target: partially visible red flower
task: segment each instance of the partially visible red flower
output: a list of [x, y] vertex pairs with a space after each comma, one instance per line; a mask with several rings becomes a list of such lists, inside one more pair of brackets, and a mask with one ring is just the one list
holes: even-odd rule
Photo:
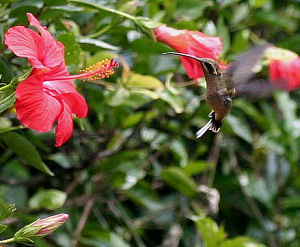
[[300, 87], [300, 57], [290, 60], [286, 61], [280, 60], [274, 60], [270, 61], [269, 68], [270, 80], [277, 86], [283, 89], [290, 90], [294, 90]]
[[64, 45], [56, 40], [47, 29], [43, 27], [37, 19], [29, 12], [27, 16], [30, 25], [38, 29], [39, 34], [30, 29], [23, 26], [10, 27], [5, 35], [5, 43], [10, 50], [18, 56], [28, 58], [28, 60], [33, 67], [33, 70], [30, 76], [19, 84], [16, 91], [16, 101], [15, 105], [17, 116], [21, 123], [27, 127], [40, 132], [46, 132], [51, 130], [54, 123], [57, 122], [56, 133], [56, 146], [60, 146], [64, 143], [71, 137], [73, 130], [73, 114], [80, 118], [86, 117], [88, 111], [88, 107], [85, 100], [76, 90], [73, 79], [87, 78], [92, 79], [99, 79], [107, 77], [114, 73], [113, 68], [119, 65], [113, 60], [105, 60], [89, 68], [83, 73], [76, 75], [70, 75], [65, 64], [64, 55]]
[[[197, 57], [201, 57], [210, 58], [217, 61], [222, 51], [222, 40], [218, 37], [213, 37], [205, 34], [198, 31], [183, 30], [179, 30], [163, 25], [153, 30], [155, 34], [157, 40], [168, 45], [176, 50], [176, 51], [189, 54]], [[204, 76], [201, 65], [200, 63], [192, 59], [186, 57], [180, 56], [181, 61], [190, 79], [200, 78]]]

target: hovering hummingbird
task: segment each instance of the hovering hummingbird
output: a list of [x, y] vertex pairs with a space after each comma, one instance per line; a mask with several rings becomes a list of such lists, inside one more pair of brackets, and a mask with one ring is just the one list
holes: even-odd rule
[[[237, 60], [233, 62], [231, 66], [225, 70], [221, 69], [217, 61], [209, 58], [200, 58], [188, 54], [175, 52], [168, 52], [163, 54], [168, 54], [185, 56], [200, 62], [204, 73], [206, 84], [206, 90], [205, 101], [212, 109], [209, 115], [210, 119], [201, 129], [197, 131], [196, 136], [199, 139], [208, 129], [215, 133], [219, 132], [225, 117], [230, 113], [232, 106], [232, 98], [240, 93], [244, 93], [247, 91], [254, 93], [258, 92], [261, 93], [265, 90], [263, 83], [260, 83], [260, 80], [252, 80], [253, 74], [254, 76], [253, 68], [263, 55], [265, 50], [271, 45], [266, 44], [256, 46], [239, 56]], [[245, 86], [247, 82], [248, 86], [246, 88]], [[257, 88], [258, 84], [260, 88]]]

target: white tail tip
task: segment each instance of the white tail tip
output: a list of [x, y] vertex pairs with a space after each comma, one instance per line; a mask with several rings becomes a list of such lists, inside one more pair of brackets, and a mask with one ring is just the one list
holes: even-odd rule
[[212, 127], [213, 123], [213, 121], [211, 118], [201, 129], [197, 131], [196, 136], [196, 138], [198, 138], [202, 137], [205, 132]]

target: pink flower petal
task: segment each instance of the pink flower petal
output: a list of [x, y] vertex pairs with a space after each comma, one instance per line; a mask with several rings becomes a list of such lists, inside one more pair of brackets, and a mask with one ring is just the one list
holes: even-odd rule
[[55, 40], [55, 39], [49, 31], [41, 25], [39, 21], [30, 13], [27, 13], [27, 17], [30, 25], [36, 27], [39, 31], [41, 35], [43, 43], [43, 45], [42, 58], [41, 58], [44, 65], [50, 68], [52, 68], [58, 65], [63, 61], [64, 61], [64, 48], [63, 44]]
[[72, 113], [76, 114], [76, 116], [80, 118], [84, 118], [87, 116], [88, 110], [88, 106], [83, 96], [82, 96], [76, 91], [75, 91], [72, 93], [63, 94], [64, 101], [66, 102], [71, 109]]
[[300, 57], [290, 61], [272, 60], [269, 65], [269, 73], [270, 79], [274, 84], [276, 86], [283, 89], [290, 90], [294, 90], [300, 87]]
[[42, 80], [44, 75], [37, 75], [33, 74], [18, 85], [16, 92], [16, 102], [15, 106], [18, 118], [24, 126], [35, 130], [41, 132], [46, 132], [51, 130], [54, 123], [62, 110], [61, 103], [48, 92], [43, 89]]
[[58, 119], [58, 123], [56, 129], [56, 145], [54, 146], [58, 147], [65, 143], [67, 140], [71, 138], [73, 130], [73, 121], [72, 112], [70, 108], [67, 104], [64, 104], [64, 108]]
[[67, 221], [68, 217], [69, 217], [68, 214], [60, 214], [52, 216], [42, 219], [38, 219], [37, 221], [33, 222], [32, 226], [38, 226], [42, 227], [41, 230], [36, 233], [35, 236], [44, 236], [50, 234]]
[[28, 58], [33, 67], [42, 69], [47, 67], [42, 64], [41, 60], [41, 56], [40, 52], [43, 50], [42, 44], [43, 44], [42, 38], [37, 33], [30, 29], [26, 28], [22, 26], [16, 26], [8, 29], [5, 35], [5, 43], [9, 50], [11, 50], [16, 56]]
[[[210, 58], [217, 61], [222, 51], [222, 40], [218, 37], [212, 37], [198, 31], [183, 30], [179, 30], [162, 25], [153, 30], [158, 41], [165, 43], [179, 52], [186, 53], [197, 57], [201, 57]], [[200, 63], [194, 60], [187, 58], [181, 57], [181, 61], [190, 79], [200, 78], [204, 76]]]

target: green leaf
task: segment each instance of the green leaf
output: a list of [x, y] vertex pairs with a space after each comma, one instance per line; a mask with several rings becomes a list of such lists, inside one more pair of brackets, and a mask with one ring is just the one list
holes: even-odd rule
[[167, 167], [169, 168], [164, 168], [161, 172], [161, 178], [168, 184], [177, 190], [185, 195], [190, 197], [194, 196], [197, 192], [197, 186], [193, 179], [188, 176], [184, 171], [184, 170], [178, 167]]
[[30, 198], [29, 203], [29, 208], [32, 209], [42, 209], [42, 208], [50, 210], [54, 210], [62, 207], [63, 206], [65, 202], [67, 197], [66, 193], [58, 190], [52, 189], [48, 189], [50, 190], [41, 190], [36, 193]]
[[291, 99], [290, 95], [286, 92], [278, 92], [275, 94], [275, 98], [279, 108], [283, 116], [284, 122], [284, 126], [287, 133], [291, 132], [293, 136], [299, 136], [300, 134], [300, 130], [299, 121], [296, 114], [297, 109], [297, 105], [295, 101]]
[[276, 195], [272, 193], [272, 192], [268, 187], [265, 180], [261, 177], [255, 176], [254, 174], [250, 174], [248, 175], [244, 174], [239, 177], [241, 183], [248, 195], [255, 198], [264, 204], [268, 207], [271, 208], [273, 207], [272, 202], [273, 197]]
[[83, 246], [100, 247], [130, 247], [130, 245], [125, 242], [120, 236], [115, 233], [111, 231], [102, 230], [97, 232], [98, 233], [97, 236], [93, 236], [88, 238], [81, 238], [80, 242], [81, 242]]
[[10, 17], [14, 17], [25, 16], [27, 12], [33, 13], [37, 13], [43, 6], [43, 1], [41, 0], [25, 0], [21, 1], [18, 1], [11, 5]]
[[184, 168], [185, 173], [190, 176], [197, 175], [195, 174], [200, 174], [208, 170], [212, 169], [213, 165], [214, 164], [203, 161], [192, 161], [188, 163]]
[[108, 100], [108, 104], [111, 106], [118, 106], [124, 103], [126, 99], [130, 96], [130, 92], [126, 89], [123, 87], [118, 87], [116, 91], [112, 93], [110, 99]]
[[283, 198], [281, 198], [281, 202], [280, 204], [283, 209], [299, 209], [300, 207], [300, 196], [296, 195], [295, 196], [291, 196]]
[[0, 113], [6, 110], [11, 107], [12, 107], [13, 103], [14, 105], [15, 99], [15, 92], [12, 92], [12, 93], [8, 95], [4, 98], [3, 97], [0, 101]]
[[149, 89], [160, 89], [164, 88], [164, 86], [161, 82], [161, 81], [154, 77], [153, 76], [143, 75], [137, 73], [131, 72], [129, 76], [128, 80], [125, 84], [130, 87], [144, 88]]
[[182, 141], [178, 140], [175, 140], [171, 142], [169, 147], [175, 158], [179, 161], [179, 165], [182, 167], [186, 166], [186, 165], [188, 161], [188, 155], [187, 150]]
[[166, 102], [174, 109], [177, 114], [182, 113], [184, 109], [184, 105], [181, 97], [179, 96], [181, 95], [176, 95], [170, 91], [166, 89], [167, 90], [158, 91], [158, 94], [161, 99]]
[[27, 163], [32, 166], [47, 174], [52, 176], [54, 175], [50, 170], [43, 162], [38, 152], [34, 146], [23, 136], [20, 135], [15, 132], [6, 132], [0, 134], [0, 138], [7, 146], [9, 148], [22, 159]]
[[73, 33], [72, 32], [68, 32], [66, 33], [61, 33], [61, 34], [57, 36], [57, 40], [63, 43], [65, 47], [65, 56], [66, 64], [69, 65], [74, 64], [78, 64], [80, 57], [82, 51], [80, 46], [76, 41], [76, 39]]
[[223, 47], [222, 54], [226, 54], [230, 46], [230, 34], [228, 28], [229, 27], [225, 24], [224, 19], [223, 17], [219, 17], [217, 23], [217, 35], [221, 37], [223, 45]]
[[296, 19], [292, 19], [292, 18], [286, 16], [279, 13], [273, 12], [269, 12], [263, 11], [265, 12], [261, 12], [254, 16], [255, 20], [259, 23], [269, 25], [267, 26], [279, 27], [287, 31], [292, 32], [296, 30], [297, 28], [298, 23]]
[[[0, 57], [0, 75], [2, 75], [1, 80], [5, 82], [7, 82], [11, 80], [13, 76], [13, 74], [11, 66], [4, 58]], [[0, 36], [1, 34], [1, 24], [0, 26]]]
[[252, 239], [247, 237], [241, 236], [242, 237], [237, 237], [233, 239], [228, 240], [220, 245], [220, 247], [254, 247], [265, 247], [265, 245], [257, 243], [256, 241]]
[[137, 112], [139, 113], [135, 113], [128, 116], [122, 124], [122, 127], [125, 128], [129, 128], [133, 127], [139, 123], [143, 118], [144, 114], [141, 112]]
[[132, 200], [138, 204], [153, 211], [162, 209], [163, 207], [159, 198], [155, 192], [151, 187], [146, 181], [141, 181], [138, 183], [133, 187], [128, 190], [125, 191], [126, 196], [127, 196]]
[[152, 20], [146, 17], [138, 16], [139, 17], [135, 17], [133, 20], [139, 30], [150, 39], [154, 41], [156, 40], [155, 36], [152, 29], [153, 29], [161, 25], [162, 25], [162, 23], [155, 21]]
[[249, 0], [249, 3], [251, 7], [255, 8], [259, 8], [264, 7], [262, 6], [268, 3], [272, 3], [271, 2], [270, 0]]
[[102, 60], [107, 59], [112, 59], [117, 57], [118, 55], [114, 53], [107, 51], [99, 51], [97, 52], [87, 60], [87, 66], [93, 65], [97, 63]]
[[6, 225], [0, 224], [0, 234], [6, 230], [8, 226]]
[[82, 44], [87, 44], [92, 45], [97, 47], [111, 50], [118, 51], [120, 50], [120, 48], [112, 45], [103, 41], [97, 39], [87, 38], [79, 38], [81, 39], [77, 39], [77, 43], [78, 42]]
[[7, 204], [1, 201], [0, 202], [0, 221], [1, 221], [13, 215], [13, 214], [16, 210], [16, 208], [14, 204]]
[[232, 15], [231, 21], [231, 25], [235, 26], [239, 24], [241, 22], [246, 18], [249, 16], [249, 8], [247, 4], [239, 4], [234, 10], [233, 17]]
[[15, 100], [15, 91], [18, 84], [22, 81], [26, 79], [29, 75], [31, 71], [28, 72], [19, 77], [14, 77], [9, 84], [2, 87], [0, 87], [0, 113], [6, 110], [12, 106], [14, 104]]
[[248, 29], [244, 29], [236, 33], [233, 37], [233, 43], [231, 47], [233, 53], [240, 53], [246, 50], [249, 46], [250, 30]]
[[62, 167], [66, 169], [71, 168], [72, 166], [72, 161], [70, 157], [66, 154], [59, 152], [58, 153], [52, 154], [47, 156], [47, 159], [50, 160], [54, 161], [55, 162]]
[[262, 129], [267, 131], [269, 129], [268, 118], [267, 118], [261, 114], [261, 112], [253, 105], [249, 102], [245, 101], [246, 100], [236, 99], [234, 103], [235, 107], [237, 107], [239, 108], [250, 117], [251, 117], [251, 121], [252, 120]]
[[234, 133], [246, 141], [252, 144], [253, 140], [250, 129], [246, 121], [242, 120], [242, 119], [232, 115], [231, 115], [227, 117], [227, 120], [231, 126]]
[[226, 238], [226, 234], [224, 231], [223, 227], [219, 228], [217, 224], [211, 218], [207, 217], [196, 217], [194, 220], [196, 223], [199, 233], [200, 231], [201, 237], [202, 239], [205, 244], [206, 247], [219, 247], [222, 242], [224, 242]]

